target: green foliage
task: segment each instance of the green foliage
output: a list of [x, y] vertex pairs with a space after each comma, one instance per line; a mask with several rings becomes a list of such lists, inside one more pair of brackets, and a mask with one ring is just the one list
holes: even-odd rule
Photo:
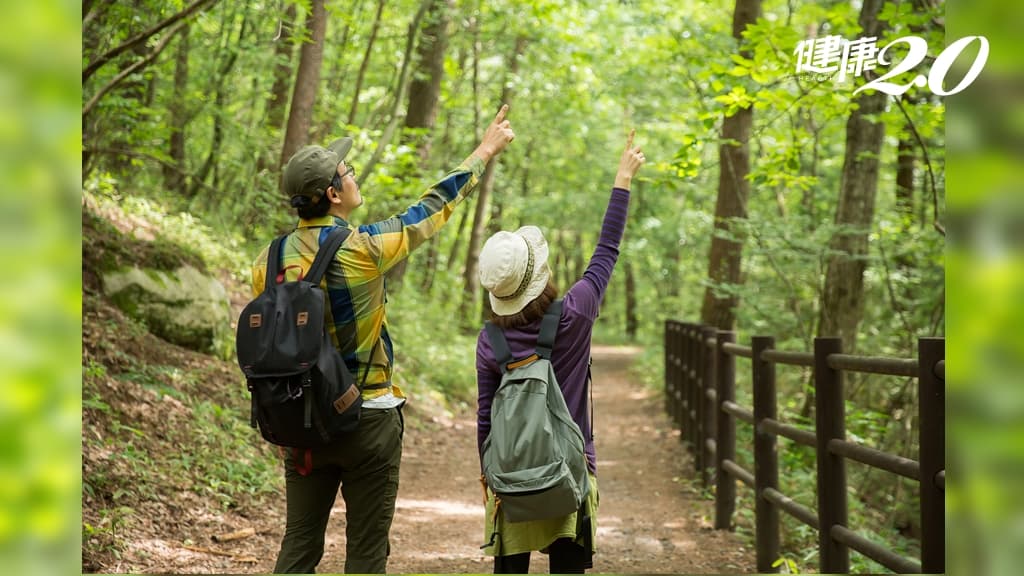
[[[395, 381], [415, 403], [418, 395], [429, 395], [441, 400], [442, 404], [457, 411], [476, 405], [476, 333], [466, 335], [450, 328], [456, 305], [453, 301], [433, 306], [426, 306], [408, 289], [399, 294], [392, 296], [388, 305], [389, 331], [395, 350]], [[440, 332], [439, 327], [448, 327]]]
[[247, 272], [248, 265], [238, 261], [240, 238], [225, 231], [215, 231], [193, 214], [186, 212], [171, 213], [159, 202], [136, 196], [123, 197], [118, 191], [118, 183], [109, 175], [89, 181], [83, 194], [86, 207], [83, 211], [83, 250], [87, 263], [100, 271], [135, 265], [161, 270], [173, 270], [184, 265], [190, 265], [205, 273], [211, 270], [228, 270], [240, 277]]

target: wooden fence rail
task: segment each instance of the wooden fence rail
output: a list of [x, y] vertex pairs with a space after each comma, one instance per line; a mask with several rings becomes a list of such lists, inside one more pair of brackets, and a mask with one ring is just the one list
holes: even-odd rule
[[[759, 572], [777, 572], [780, 555], [779, 511], [784, 512], [818, 531], [820, 573], [848, 573], [850, 548], [894, 571], [902, 573], [943, 573], [945, 569], [944, 489], [945, 485], [945, 342], [943, 338], [919, 338], [917, 359], [897, 359], [842, 354], [842, 341], [837, 338], [816, 338], [813, 353], [775, 350], [774, 337], [754, 336], [749, 347], [736, 344], [734, 333], [696, 324], [668, 320], [665, 327], [665, 371], [666, 411], [681, 429], [683, 442], [692, 450], [697, 474], [706, 486], [715, 485], [715, 529], [732, 529], [737, 480], [754, 489], [757, 568]], [[911, 460], [846, 439], [843, 376], [847, 372], [873, 373], [917, 378], [919, 389], [919, 461]], [[915, 480], [919, 483], [921, 541], [921, 561], [904, 557], [862, 536], [848, 525], [847, 459]], [[808, 430], [784, 423], [777, 419], [776, 365], [812, 367], [815, 398], [815, 430]], [[815, 448], [817, 459], [817, 509], [788, 498], [779, 484], [777, 438]], [[754, 426], [754, 472], [748, 471], [736, 462], [736, 419]], [[750, 358], [753, 408], [738, 405], [735, 400], [736, 357]]]

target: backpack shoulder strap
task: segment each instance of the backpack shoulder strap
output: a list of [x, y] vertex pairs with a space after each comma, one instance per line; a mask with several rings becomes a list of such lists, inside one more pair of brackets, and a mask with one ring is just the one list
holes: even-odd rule
[[285, 234], [273, 240], [268, 251], [266, 274], [264, 286], [264, 291], [272, 291], [276, 286], [276, 279], [280, 271], [282, 257], [281, 250], [284, 242], [289, 235]]
[[542, 320], [536, 348], [537, 355], [545, 359], [550, 360], [554, 346], [555, 338], [562, 310], [563, 303], [563, 299], [558, 299], [551, 302]]
[[329, 233], [327, 237], [319, 247], [316, 255], [307, 275], [306, 274], [305, 280], [315, 285], [319, 284], [328, 267], [341, 245], [349, 235], [351, 230], [345, 227], [338, 227]]
[[485, 322], [485, 329], [497, 362], [502, 374], [507, 373], [507, 365], [511, 362], [512, 358], [511, 352], [506, 339], [501, 328], [489, 321]]

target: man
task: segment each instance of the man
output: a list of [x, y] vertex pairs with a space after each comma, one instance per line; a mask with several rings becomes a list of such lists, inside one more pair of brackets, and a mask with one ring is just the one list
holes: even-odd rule
[[[363, 401], [359, 428], [328, 448], [291, 451], [286, 457], [287, 524], [274, 572], [279, 573], [312, 573], [322, 557], [326, 527], [340, 485], [346, 508], [346, 573], [384, 573], [390, 548], [388, 538], [396, 502], [404, 425], [401, 410], [406, 395], [392, 381], [393, 348], [388, 333], [385, 306], [384, 274], [444, 227], [456, 206], [474, 190], [487, 162], [502, 151], [514, 137], [504, 105], [488, 127], [478, 148], [464, 161], [428, 190], [402, 214], [354, 229], [338, 251], [325, 276], [329, 305], [326, 310], [327, 322], [336, 346], [362, 389]], [[301, 220], [283, 244], [280, 256], [284, 279], [291, 282], [307, 272], [321, 242], [338, 226], [350, 227], [351, 213], [363, 203], [354, 168], [345, 159], [352, 146], [351, 138], [340, 138], [327, 147], [305, 146], [290, 159], [283, 172], [283, 186]], [[264, 287], [269, 246], [256, 258], [252, 271], [253, 292], [258, 295]]]

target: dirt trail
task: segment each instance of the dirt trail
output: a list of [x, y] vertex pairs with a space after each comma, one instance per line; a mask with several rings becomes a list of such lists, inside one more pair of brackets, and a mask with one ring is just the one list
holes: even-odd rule
[[[594, 347], [595, 434], [601, 502], [599, 514], [598, 548], [593, 573], [733, 573], [754, 571], [752, 551], [746, 550], [735, 535], [711, 530], [713, 508], [710, 502], [699, 499], [687, 485], [674, 479], [686, 473], [689, 458], [663, 412], [661, 397], [631, 382], [627, 369], [637, 350], [628, 348]], [[411, 427], [406, 436], [397, 512], [392, 531], [392, 552], [388, 571], [400, 573], [476, 573], [492, 571], [491, 559], [482, 555], [477, 547], [483, 542], [481, 490], [479, 486], [474, 414], [469, 414], [429, 429]], [[339, 499], [329, 530], [327, 550], [320, 571], [341, 571], [343, 567], [344, 535], [344, 503]], [[535, 553], [530, 572], [547, 572], [546, 558]]]
[[[753, 551], [745, 548], [734, 534], [712, 530], [713, 503], [699, 498], [688, 479], [692, 466], [676, 432], [671, 430], [660, 395], [632, 382], [627, 368], [638, 351], [630, 348], [594, 347], [595, 434], [601, 502], [594, 573], [754, 573]], [[452, 418], [439, 417], [415, 402], [407, 410], [407, 425], [397, 511], [391, 534], [392, 553], [387, 570], [393, 573], [490, 573], [493, 559], [481, 555], [483, 509], [476, 444], [475, 416], [472, 411]], [[179, 517], [154, 503], [139, 510], [140, 528], [121, 559], [103, 568], [103, 572], [234, 573], [270, 573], [284, 528], [284, 496], [257, 516], [243, 517], [233, 513], [205, 514], [203, 502], [182, 502]], [[339, 494], [327, 532], [325, 556], [317, 570], [322, 573], [340, 573], [344, 566], [345, 509]], [[229, 543], [211, 544], [210, 535], [256, 526], [258, 534]], [[535, 553], [530, 572], [547, 572], [547, 558]]]

